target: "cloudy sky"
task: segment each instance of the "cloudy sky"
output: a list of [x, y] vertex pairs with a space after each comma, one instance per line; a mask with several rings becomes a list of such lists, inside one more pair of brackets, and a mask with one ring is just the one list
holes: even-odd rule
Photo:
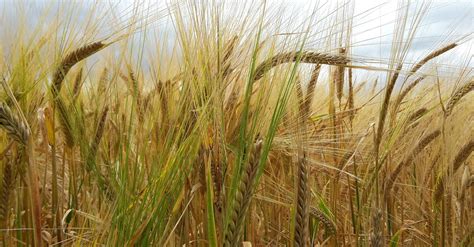
[[[417, 34], [412, 43], [408, 60], [414, 60], [430, 51], [448, 43], [467, 36], [462, 46], [454, 51], [458, 53], [460, 57], [472, 56], [474, 24], [474, 0], [440, 0], [426, 1], [416, 0], [408, 1], [358, 0], [350, 1], [314, 0], [266, 0], [269, 18], [277, 17], [292, 24], [286, 27], [289, 32], [302, 30], [292, 26], [308, 20], [312, 13], [316, 13], [314, 19], [314, 27], [316, 35], [313, 39], [309, 38], [309, 44], [316, 49], [324, 45], [325, 40], [322, 40], [324, 29], [338, 21], [334, 9], [343, 9], [345, 5], [353, 4], [353, 8], [347, 8], [353, 11], [352, 54], [357, 57], [374, 58], [380, 61], [389, 59], [394, 29], [397, 18], [397, 9], [402, 9], [408, 2], [411, 10], [419, 9], [424, 4], [429, 3], [429, 7], [420, 24]], [[87, 20], [90, 6], [94, 5], [95, 0], [74, 1], [40, 0], [0, 0], [0, 40], [5, 43], [16, 31], [19, 23], [25, 23], [32, 26], [42, 25], [46, 26], [49, 21], [60, 19], [65, 22], [70, 21], [65, 10], [62, 17], [58, 5], [68, 6], [75, 12], [78, 17]], [[118, 15], [127, 11], [132, 4], [145, 6], [149, 4], [156, 5], [157, 1], [145, 0], [140, 1], [124, 0], [99, 0], [100, 6], [104, 6], [104, 10], [114, 12]], [[234, 15], [237, 9], [247, 7], [251, 10], [263, 1], [257, 0], [226, 0], [225, 9], [229, 15]], [[155, 32], [169, 30], [168, 39], [174, 39], [170, 18], [161, 18], [155, 27]], [[213, 0], [195, 0], [204, 4]], [[170, 1], [158, 1], [163, 7]], [[44, 17], [45, 10], [51, 15], [49, 19]], [[158, 9], [162, 7], [154, 7]]]

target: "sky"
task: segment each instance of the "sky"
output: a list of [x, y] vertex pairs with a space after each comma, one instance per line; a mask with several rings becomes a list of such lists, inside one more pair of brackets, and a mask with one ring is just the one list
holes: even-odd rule
[[[472, 57], [474, 25], [474, 0], [433, 0], [417, 30], [417, 35], [412, 43], [408, 60], [416, 61], [416, 59], [441, 46], [470, 34], [470, 41], [463, 43], [461, 47], [455, 49], [452, 53], [457, 53], [459, 58]], [[377, 61], [385, 61], [389, 58], [395, 22], [397, 18], [397, 9], [409, 2], [412, 10], [429, 1], [415, 0], [411, 1], [353, 0], [354, 11], [352, 41], [352, 53], [353, 57], [373, 58]], [[44, 19], [42, 14], [48, 8], [51, 15], [50, 21], [58, 18], [65, 22], [70, 21], [66, 15], [67, 11], [60, 14], [56, 6], [60, 3], [76, 13], [79, 18], [87, 19], [90, 7], [95, 0], [78, 0], [68, 1], [46, 0], [0, 0], [0, 41], [5, 42], [17, 30], [16, 26], [21, 22], [25, 22], [33, 26], [48, 24], [48, 18]], [[267, 0], [266, 4], [270, 18], [274, 18], [276, 14], [294, 25], [308, 19], [314, 11], [316, 11], [314, 28], [319, 36], [309, 40], [308, 45], [316, 50], [323, 46], [326, 41], [319, 38], [330, 21], [336, 22], [334, 9], [348, 1], [316, 0]], [[97, 0], [100, 4], [118, 15], [134, 3], [143, 6], [153, 3], [154, 9], [165, 7], [168, 1], [145, 0], [141, 1], [123, 0]], [[145, 35], [151, 36], [153, 32], [159, 33], [168, 32], [168, 39], [175, 39], [172, 23], [169, 18], [162, 18], [155, 26], [152, 32], [137, 34], [138, 39]], [[237, 9], [247, 6], [251, 8], [263, 1], [257, 0], [226, 0], [225, 9], [229, 15], [234, 15]], [[291, 32], [300, 30], [289, 25], [285, 27]], [[220, 0], [195, 0], [202, 3]], [[161, 6], [155, 7], [157, 1]], [[111, 31], [105, 28], [105, 32]]]

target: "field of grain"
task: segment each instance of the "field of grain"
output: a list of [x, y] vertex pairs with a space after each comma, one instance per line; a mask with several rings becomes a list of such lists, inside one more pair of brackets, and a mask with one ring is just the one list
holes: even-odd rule
[[[308, 1], [293, 11], [275, 1], [177, 0], [159, 4], [148, 1], [3, 1], [0, 7], [0, 246], [398, 246], [474, 246], [474, 79], [472, 9], [469, 15], [453, 20], [450, 28], [428, 28], [437, 22], [425, 17], [447, 6], [426, 1], [402, 1], [388, 6], [381, 4], [360, 12], [355, 11], [362, 1]], [[359, 27], [373, 23], [380, 33]], [[470, 30], [457, 30], [465, 22], [471, 22]], [[393, 19], [383, 16], [385, 10]]]

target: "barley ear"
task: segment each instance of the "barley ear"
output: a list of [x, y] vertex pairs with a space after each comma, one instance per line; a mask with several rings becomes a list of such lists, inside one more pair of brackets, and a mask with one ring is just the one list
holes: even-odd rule
[[8, 160], [4, 163], [2, 179], [0, 186], [0, 229], [6, 229], [9, 227], [8, 224], [8, 219], [10, 203], [9, 204], [11, 192], [13, 184], [14, 178], [12, 173], [11, 164], [9, 160]]
[[231, 211], [231, 219], [229, 224], [228, 229], [225, 235], [224, 246], [239, 246], [240, 241], [240, 237], [243, 227], [243, 226], [253, 193], [254, 180], [258, 169], [258, 165], [260, 157], [262, 146], [262, 142], [260, 139], [255, 145], [253, 153], [250, 161], [244, 171], [241, 178]]
[[4, 129], [9, 137], [13, 139], [22, 145], [26, 145], [28, 141], [29, 133], [26, 125], [15, 116], [13, 114], [8, 106], [4, 103], [0, 103], [0, 127]]
[[410, 153], [403, 161], [399, 163], [393, 172], [389, 176], [385, 186], [385, 194], [387, 197], [390, 193], [394, 183], [399, 174], [405, 166], [411, 164], [418, 154], [422, 151], [434, 140], [441, 134], [441, 130], [435, 130], [421, 139], [415, 147]]
[[61, 90], [63, 80], [71, 68], [76, 64], [82, 60], [92, 55], [108, 45], [100, 41], [99, 42], [95, 42], [81, 47], [77, 49], [66, 55], [66, 56], [60, 63], [53, 75], [53, 81], [51, 89], [52, 94], [55, 99]]
[[334, 222], [325, 214], [320, 210], [314, 207], [310, 207], [310, 213], [311, 217], [313, 217], [317, 219], [324, 225], [326, 232], [328, 235], [332, 235], [336, 234], [336, 226]]
[[372, 216], [372, 231], [370, 235], [370, 246], [373, 247], [380, 247], [384, 246], [383, 232], [382, 213], [380, 209], [375, 209]]
[[470, 92], [474, 90], [474, 80], [471, 81], [463, 86], [457, 90], [449, 100], [445, 109], [445, 115], [447, 118], [450, 114], [451, 116], [452, 111], [458, 102], [466, 95]]
[[281, 64], [294, 62], [298, 61], [302, 63], [319, 64], [340, 65], [345, 64], [349, 61], [347, 58], [340, 56], [321, 53], [315, 52], [304, 51], [300, 52], [294, 52], [280, 53], [266, 60], [257, 66], [255, 70], [254, 77], [254, 81], [261, 79], [265, 73], [272, 69], [272, 68]]

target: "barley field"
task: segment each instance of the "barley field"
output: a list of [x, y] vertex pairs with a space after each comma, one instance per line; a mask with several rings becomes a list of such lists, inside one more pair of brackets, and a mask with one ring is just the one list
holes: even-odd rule
[[374, 1], [352, 0], [330, 1], [283, 0], [251, 1], [221, 0], [118, 1], [0, 0], [0, 246], [358, 246], [474, 246], [474, 25], [474, 5], [468, 1]]

